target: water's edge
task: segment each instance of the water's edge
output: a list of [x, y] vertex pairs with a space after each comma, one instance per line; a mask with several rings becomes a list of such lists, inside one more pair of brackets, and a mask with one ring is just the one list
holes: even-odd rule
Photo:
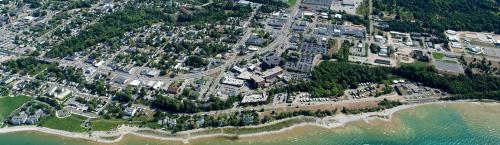
[[[329, 129], [343, 127], [347, 124], [351, 122], [372, 120], [378, 116], [388, 116], [388, 119], [375, 119], [380, 120], [387, 122], [393, 120], [391, 116], [395, 113], [402, 110], [407, 110], [413, 108], [421, 108], [418, 106], [433, 104], [440, 104], [441, 106], [445, 106], [448, 104], [457, 104], [461, 103], [468, 104], [481, 104], [479, 103], [449, 102], [436, 102], [434, 103], [419, 104], [409, 105], [405, 105], [390, 109], [379, 112], [366, 113], [362, 114], [352, 115], [347, 116], [345, 115], [339, 115], [332, 117], [324, 118], [321, 120], [327, 120], [329, 123], [310, 122], [302, 123], [290, 126], [279, 130], [273, 131], [246, 134], [242, 135], [220, 134], [214, 134], [195, 136], [190, 136], [182, 138], [176, 137], [161, 137], [157, 135], [137, 133], [135, 129], [129, 129], [129, 131], [125, 131], [117, 137], [110, 140], [105, 140], [101, 138], [88, 138], [88, 133], [86, 137], [73, 134], [64, 134], [64, 132], [56, 132], [55, 134], [53, 130], [39, 129], [35, 129], [14, 130], [6, 131], [6, 129], [0, 129], [0, 132], [8, 134], [19, 131], [24, 132], [41, 132], [51, 134], [60, 135], [72, 138], [85, 139], [85, 141], [94, 143], [117, 143], [123, 140], [125, 135], [127, 139], [128, 138], [134, 138], [133, 135], [136, 138], [152, 139], [180, 143], [188, 143], [191, 141], [197, 143], [203, 140], [217, 139], [221, 138], [234, 140], [245, 139], [245, 140], [253, 138], [265, 137], [270, 135], [274, 136], [278, 136], [291, 133], [298, 128], [306, 128], [317, 127]], [[495, 103], [487, 103], [490, 104], [497, 104]], [[190, 131], [191, 133], [197, 131]], [[3, 135], [0, 133], [0, 137]]]

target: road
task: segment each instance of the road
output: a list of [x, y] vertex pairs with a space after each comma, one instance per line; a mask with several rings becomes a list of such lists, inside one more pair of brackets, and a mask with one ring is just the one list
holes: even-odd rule
[[[289, 32], [288, 29], [291, 25], [293, 21], [293, 19], [287, 19], [287, 21], [285, 24], [278, 33], [278, 34], [277, 38], [267, 46], [263, 48], [251, 53], [244, 56], [235, 56], [226, 61], [230, 63], [226, 63], [219, 67], [219, 69], [212, 69], [212, 72], [222, 72], [226, 70], [226, 69], [230, 69], [229, 67], [233, 66], [237, 63], [243, 60], [247, 60], [252, 58], [254, 55], [258, 54], [262, 54], [269, 51], [274, 50], [272, 49], [277, 48], [285, 42], [287, 42], [287, 37]], [[224, 74], [225, 73], [220, 73], [212, 82], [212, 84], [209, 90], [204, 96], [204, 100], [207, 100], [209, 95], [214, 93], [219, 85], [218, 82], [220, 82]], [[235, 48], [239, 47], [242, 44], [247, 40], [251, 33], [252, 32], [247, 30], [246, 34], [247, 38], [243, 39], [242, 39], [233, 47]], [[291, 15], [294, 16], [298, 13], [298, 10], [300, 5], [296, 4], [295, 6], [291, 8]], [[255, 14], [255, 11], [252, 15], [252, 18]], [[280, 50], [283, 51], [285, 50]]]
[[[183, 74], [179, 74], [173, 78], [168, 76], [150, 77], [144, 76], [137, 74], [131, 74], [112, 69], [106, 66], [93, 67], [93, 65], [86, 63], [82, 61], [72, 61], [61, 59], [55, 59], [40, 57], [36, 57], [40, 60], [51, 62], [56, 62], [63, 66], [68, 66], [80, 68], [84, 69], [89, 68], [93, 68], [95, 71], [95, 73], [108, 74], [122, 76], [130, 80], [153, 81], [162, 81], [168, 83], [166, 84], [179, 80], [184, 80], [197, 78], [201, 78], [206, 76], [213, 75], [219, 73], [218, 75], [209, 81], [212, 84], [209, 88], [205, 89], [206, 93], [202, 93], [206, 97], [203, 99], [209, 99], [207, 98], [210, 94], [214, 94], [214, 92], [218, 86], [220, 81], [223, 77], [223, 73], [219, 72], [224, 72], [231, 67], [242, 60], [246, 60], [251, 59], [254, 55], [258, 54], [262, 54], [269, 51], [275, 50], [276, 47], [280, 51], [284, 51], [279, 47], [285, 42], [287, 42], [287, 37], [289, 32], [288, 29], [292, 24], [293, 20], [289, 19], [278, 33], [278, 35], [273, 42], [271, 42], [268, 46], [257, 51], [251, 53], [244, 56], [234, 56], [229, 58], [226, 63], [216, 68], [201, 72], [189, 73]], [[236, 50], [239, 46], [243, 45], [246, 41], [251, 35], [253, 29], [248, 28], [242, 38], [237, 43], [233, 45], [233, 50]], [[251, 15], [247, 21], [242, 25], [248, 26], [250, 22], [256, 14], [257, 9], [261, 6], [258, 6], [255, 11], [253, 11]], [[291, 14], [294, 15], [298, 14], [299, 5], [295, 5], [295, 6], [291, 8]]]

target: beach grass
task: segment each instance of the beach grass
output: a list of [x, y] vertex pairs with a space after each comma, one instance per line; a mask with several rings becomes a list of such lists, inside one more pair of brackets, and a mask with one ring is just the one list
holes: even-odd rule
[[110, 141], [116, 140], [120, 138], [120, 136], [106, 136], [104, 137], [99, 137], [99, 138]]
[[434, 59], [440, 60], [444, 58], [444, 54], [442, 53], [433, 52], [432, 55]]
[[247, 134], [259, 133], [272, 131], [276, 131], [292, 126], [297, 124], [309, 122], [314, 121], [316, 119], [299, 117], [300, 118], [294, 118], [290, 119], [280, 122], [273, 124], [257, 127], [252, 127], [232, 128], [224, 128], [223, 131], [226, 134], [242, 135]]
[[92, 130], [99, 131], [109, 131], [117, 128], [121, 125], [135, 126], [139, 126], [143, 125], [150, 128], [155, 129], [161, 128], [161, 125], [158, 125], [157, 122], [153, 122], [149, 121], [142, 123], [144, 122], [140, 119], [145, 119], [143, 118], [132, 118], [131, 120], [121, 119], [102, 119], [92, 120], [91, 122]]
[[223, 133], [223, 130], [220, 128], [211, 128], [213, 129], [208, 129], [200, 131], [192, 132], [190, 134], [191, 136], [195, 136], [208, 135], [219, 134]]
[[30, 99], [30, 97], [28, 96], [17, 96], [15, 97], [0, 97], [0, 120], [3, 120], [9, 117], [10, 113], [17, 109], [19, 107]]
[[53, 129], [62, 130], [72, 132], [85, 132], [86, 130], [85, 128], [80, 125], [87, 119], [86, 117], [73, 114], [71, 116], [64, 118], [60, 118], [54, 117], [48, 118], [48, 119], [41, 122], [40, 123], [41, 126]]
[[153, 130], [138, 130], [140, 131], [136, 131], [136, 133], [148, 135], [152, 135], [160, 137], [176, 137], [177, 135], [172, 134], [168, 132], [164, 132]]

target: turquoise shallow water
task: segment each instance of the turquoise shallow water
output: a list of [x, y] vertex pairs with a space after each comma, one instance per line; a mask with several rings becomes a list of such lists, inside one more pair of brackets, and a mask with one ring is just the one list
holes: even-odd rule
[[[423, 144], [428, 145], [441, 145], [500, 144], [500, 105], [486, 104], [476, 104], [469, 103], [465, 104], [431, 105], [422, 106], [414, 109], [402, 111], [396, 114], [391, 122], [376, 120], [371, 120], [367, 122], [362, 121], [351, 123], [342, 128], [328, 129], [324, 129], [316, 127], [300, 127], [284, 133], [248, 138], [233, 140], [222, 138], [205, 139], [193, 141], [192, 144], [211, 145], [239, 144], [244, 145], [252, 144], [259, 145], [304, 145], [308, 144], [321, 145], [352, 144], [372, 144], [389, 145], [412, 144], [419, 145]], [[97, 144], [98, 143], [76, 139], [72, 139], [32, 132], [21, 132], [17, 133], [0, 134], [0, 144], [11, 145], [60, 145], [64, 144], [79, 145]], [[150, 145], [155, 144], [180, 144], [177, 142], [172, 142], [141, 138], [132, 136], [128, 136], [117, 144], [124, 144], [137, 145], [146, 144]]]

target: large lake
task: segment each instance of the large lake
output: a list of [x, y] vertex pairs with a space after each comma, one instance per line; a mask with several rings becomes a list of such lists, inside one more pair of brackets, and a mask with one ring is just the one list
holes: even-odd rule
[[[415, 144], [441, 145], [478, 144], [500, 144], [500, 105], [489, 103], [462, 103], [458, 104], [442, 104], [426, 105], [411, 109], [401, 111], [395, 114], [390, 122], [374, 119], [367, 121], [361, 121], [350, 123], [344, 127], [332, 129], [326, 129], [312, 126], [300, 127], [281, 133], [262, 136], [236, 139], [218, 138], [214, 138], [195, 140], [190, 142], [191, 144], [202, 145], [224, 145], [229, 144], [246, 145], [250, 144], [261, 145], [304, 145], [315, 144], [313, 145], [353, 144], [357, 145], [364, 144], [382, 144], [386, 145]], [[0, 134], [0, 145], [79, 145], [102, 144], [89, 141], [62, 137], [35, 132], [19, 132], [15, 133]], [[157, 140], [127, 135], [124, 139], [115, 144], [139, 145], [172, 144], [183, 144], [179, 142]]]

